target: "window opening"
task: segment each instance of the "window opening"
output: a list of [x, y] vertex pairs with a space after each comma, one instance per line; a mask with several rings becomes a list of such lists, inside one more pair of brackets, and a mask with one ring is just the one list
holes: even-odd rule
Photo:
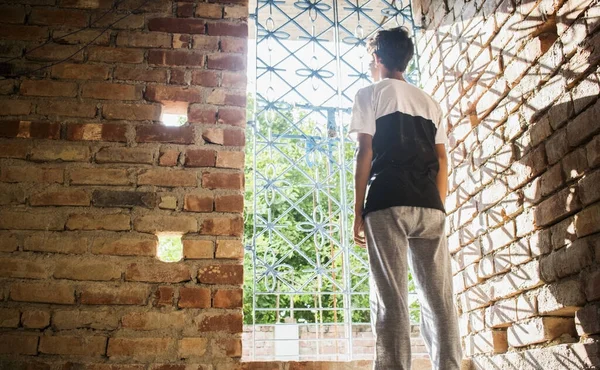
[[164, 102], [161, 115], [161, 122], [166, 126], [176, 127], [185, 125], [188, 121], [187, 110], [188, 112], [188, 103], [180, 102]]
[[160, 261], [165, 262], [180, 262], [183, 258], [183, 252], [182, 235], [178, 234], [158, 234], [158, 242], [157, 257]]
[[[261, 0], [250, 5], [254, 38], [249, 41], [249, 82], [248, 117], [252, 117], [249, 123], [246, 161], [245, 262], [244, 311], [244, 360], [325, 360], [342, 361], [372, 358], [372, 338], [370, 322], [367, 252], [354, 246], [351, 231], [352, 220], [354, 143], [347, 136], [351, 106], [357, 90], [370, 83], [366, 41], [377, 29], [404, 26], [413, 31], [412, 10], [409, 2], [378, 0], [332, 2], [305, 0]], [[411, 294], [411, 316], [416, 324], [419, 320], [419, 307], [415, 295]], [[413, 84], [417, 82], [416, 56], [406, 76]], [[414, 292], [414, 285], [409, 275], [410, 291]]]

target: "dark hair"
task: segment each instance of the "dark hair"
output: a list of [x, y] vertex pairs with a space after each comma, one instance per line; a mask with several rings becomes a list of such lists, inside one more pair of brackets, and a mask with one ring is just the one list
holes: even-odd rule
[[378, 31], [368, 42], [368, 53], [375, 54], [380, 58], [383, 65], [391, 71], [395, 71], [404, 72], [408, 65], [414, 54], [414, 44], [409, 34], [408, 30], [404, 27], [399, 27], [391, 29]]

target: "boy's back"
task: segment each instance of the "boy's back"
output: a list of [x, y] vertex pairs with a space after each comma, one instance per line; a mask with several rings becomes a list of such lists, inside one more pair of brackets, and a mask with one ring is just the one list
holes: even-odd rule
[[440, 107], [428, 94], [404, 81], [395, 79], [386, 79], [362, 89], [357, 94], [351, 122], [351, 133], [365, 133], [372, 136], [373, 158], [370, 188], [365, 209], [365, 213], [396, 206], [411, 206], [444, 210], [436, 183], [436, 178], [439, 168], [439, 164], [435, 148], [435, 144], [446, 144], [446, 132], [441, 124], [442, 114]]

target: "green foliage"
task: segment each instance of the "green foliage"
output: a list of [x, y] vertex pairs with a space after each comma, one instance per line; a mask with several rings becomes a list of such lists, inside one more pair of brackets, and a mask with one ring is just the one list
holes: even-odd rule
[[181, 238], [181, 236], [173, 235], [159, 236], [159, 241], [157, 255], [160, 260], [164, 262], [176, 262], [180, 261], [183, 257], [183, 248]]
[[[327, 120], [330, 116], [295, 107], [268, 118], [266, 114], [258, 114], [255, 135], [249, 134], [246, 148], [245, 241], [247, 245], [254, 244], [256, 255], [247, 252], [245, 257], [244, 320], [246, 324], [267, 324], [280, 323], [292, 316], [297, 322], [314, 323], [346, 322], [345, 315], [350, 314], [352, 322], [365, 323], [370, 321], [369, 309], [367, 255], [366, 250], [353, 247], [350, 253], [342, 253], [340, 240], [349, 237], [352, 224], [352, 212], [348, 212], [348, 220], [341, 219], [345, 213], [340, 211], [352, 198], [352, 174], [339, 163], [353, 163], [354, 146], [347, 142], [341, 143], [339, 137], [345, 135], [329, 130]], [[347, 306], [341, 291], [349, 284], [353, 293], [349, 301], [351, 309], [348, 313], [343, 308]], [[254, 98], [248, 96], [247, 117], [254, 117]], [[418, 322], [418, 304], [412, 304], [411, 318]], [[267, 180], [277, 179], [271, 185], [273, 193], [263, 190]], [[269, 222], [274, 230], [270, 235], [260, 225]], [[255, 168], [258, 172], [257, 178], [259, 193], [254, 195]], [[325, 272], [320, 277], [313, 275], [319, 268]], [[349, 270], [350, 282], [343, 280]], [[314, 226], [321, 232], [315, 237]], [[342, 200], [343, 186], [347, 197]], [[254, 281], [255, 274], [263, 278]], [[311, 294], [297, 294], [298, 290]], [[315, 191], [316, 183], [321, 187]]]

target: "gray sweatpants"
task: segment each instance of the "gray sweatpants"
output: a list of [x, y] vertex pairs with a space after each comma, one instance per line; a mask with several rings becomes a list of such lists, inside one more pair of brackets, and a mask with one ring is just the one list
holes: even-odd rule
[[453, 301], [452, 279], [449, 253], [446, 245], [445, 228], [445, 214], [439, 210], [415, 207], [394, 207], [367, 214], [365, 221], [365, 228], [371, 276], [370, 299], [372, 324], [376, 339], [375, 370], [409, 370], [411, 365], [410, 327], [408, 293], [408, 263], [410, 265], [416, 285], [421, 306], [421, 331], [435, 370], [459, 370], [461, 361], [461, 351], [456, 313]]

